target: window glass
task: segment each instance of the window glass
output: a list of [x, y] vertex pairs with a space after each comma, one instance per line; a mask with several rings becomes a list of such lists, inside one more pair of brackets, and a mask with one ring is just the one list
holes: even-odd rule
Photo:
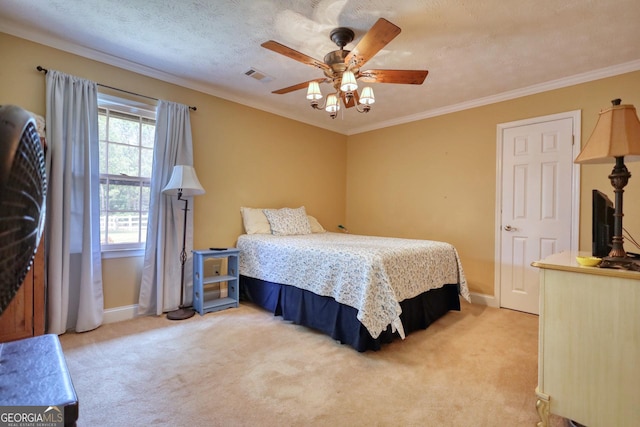
[[140, 146], [140, 127], [141, 117], [137, 117], [112, 111], [109, 117], [108, 133], [110, 142], [117, 143], [127, 144], [136, 146]]
[[149, 111], [141, 111], [138, 104], [135, 108], [128, 108], [126, 99], [115, 103], [112, 96], [99, 103], [100, 166], [100, 228], [102, 250], [134, 249], [144, 247], [146, 237], [150, 192], [150, 183], [155, 135], [155, 113], [150, 105]]
[[141, 165], [140, 163], [141, 174], [144, 176], [151, 176], [153, 159], [153, 149], [147, 149], [143, 148], [140, 152], [141, 156]]
[[142, 133], [141, 142], [143, 147], [153, 148], [154, 144], [155, 134], [155, 122], [151, 122], [147, 119], [143, 119], [142, 126]]
[[108, 151], [107, 155], [108, 161], [107, 174], [117, 175], [140, 176], [140, 167], [139, 163], [140, 151], [140, 147], [138, 147], [113, 143], [108, 143]]

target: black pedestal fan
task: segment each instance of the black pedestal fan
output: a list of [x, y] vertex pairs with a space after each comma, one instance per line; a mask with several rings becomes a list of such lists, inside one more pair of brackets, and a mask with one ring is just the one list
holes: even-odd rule
[[16, 294], [32, 263], [43, 230], [45, 215], [46, 178], [44, 154], [34, 119], [25, 109], [11, 105], [2, 105], [0, 109], [0, 317]]

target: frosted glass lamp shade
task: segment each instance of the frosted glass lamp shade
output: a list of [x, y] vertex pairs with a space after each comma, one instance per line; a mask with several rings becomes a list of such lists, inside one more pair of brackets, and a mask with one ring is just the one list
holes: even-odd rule
[[168, 183], [162, 190], [164, 194], [173, 196], [180, 193], [186, 197], [204, 194], [205, 192], [198, 179], [195, 170], [192, 166], [184, 165], [175, 165], [173, 169], [172, 174]]

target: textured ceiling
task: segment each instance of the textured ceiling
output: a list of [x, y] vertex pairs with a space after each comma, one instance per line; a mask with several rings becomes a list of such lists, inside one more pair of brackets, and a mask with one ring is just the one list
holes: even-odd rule
[[[543, 90], [640, 69], [640, 0], [401, 0], [397, 1], [315, 0], [182, 0], [1, 0], [0, 5], [0, 31], [57, 48], [345, 134], [351, 134]], [[259, 44], [272, 39], [319, 60], [337, 47], [328, 37], [334, 27], [345, 26], [354, 30], [357, 38], [344, 48], [350, 51], [380, 16], [401, 27], [402, 32], [362, 68], [427, 69], [429, 73], [424, 85], [373, 84], [377, 101], [370, 113], [360, 114], [347, 108], [333, 121], [326, 113], [310, 109], [303, 90], [276, 96], [271, 91], [321, 77], [321, 71], [263, 48]], [[267, 83], [244, 75], [251, 67], [274, 78]], [[322, 85], [323, 94], [329, 93], [330, 85]]]

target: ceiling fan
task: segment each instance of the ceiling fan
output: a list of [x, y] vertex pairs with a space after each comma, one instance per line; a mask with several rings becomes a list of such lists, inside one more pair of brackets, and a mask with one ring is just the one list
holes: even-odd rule
[[[352, 51], [345, 50], [344, 46], [353, 41], [355, 34], [351, 29], [344, 27], [335, 28], [330, 34], [330, 39], [340, 48], [325, 55], [324, 60], [320, 61], [272, 40], [262, 43], [261, 46], [300, 62], [323, 70], [324, 77], [315, 79], [273, 91], [276, 94], [284, 94], [308, 87], [307, 97], [311, 102], [311, 106], [316, 109], [324, 109], [329, 112], [331, 117], [335, 118], [340, 107], [339, 98], [347, 108], [354, 107], [360, 112], [368, 112], [375, 101], [372, 89], [366, 86], [359, 95], [356, 80], [368, 83], [422, 84], [428, 75], [428, 70], [395, 70], [383, 69], [361, 70], [365, 63], [397, 36], [401, 32], [401, 28], [381, 17], [362, 38]], [[319, 106], [318, 100], [323, 97], [319, 89], [319, 83], [331, 83], [336, 92], [328, 95], [324, 106]]]

